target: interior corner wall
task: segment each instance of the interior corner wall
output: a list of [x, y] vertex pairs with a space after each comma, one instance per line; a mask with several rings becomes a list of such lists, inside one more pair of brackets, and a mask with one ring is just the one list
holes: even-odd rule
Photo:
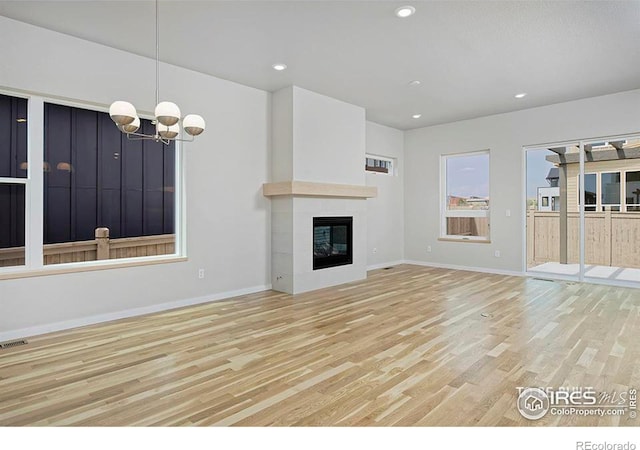
[[[405, 259], [439, 265], [475, 267], [488, 270], [522, 272], [524, 268], [523, 242], [525, 238], [524, 217], [524, 157], [523, 146], [636, 133], [640, 132], [640, 89], [625, 92], [452, 123], [412, 130], [405, 132]], [[490, 208], [491, 244], [439, 241], [440, 225], [440, 156], [444, 154], [460, 153], [490, 149]], [[500, 257], [494, 257], [496, 249], [500, 251]], [[431, 246], [432, 252], [427, 252], [427, 246]], [[507, 218], [507, 209], [512, 214]]]
[[293, 180], [293, 144], [293, 123], [294, 119], [293, 102], [293, 86], [289, 86], [272, 93], [271, 98], [271, 122], [272, 126], [271, 133], [271, 182], [280, 182]]
[[395, 163], [395, 172], [393, 176], [371, 172], [366, 172], [366, 185], [378, 187], [378, 197], [367, 199], [367, 267], [374, 268], [403, 261], [404, 255], [404, 133], [400, 130], [368, 121], [366, 125], [366, 154], [393, 158]]
[[[0, 337], [75, 325], [98, 318], [116, 317], [129, 311], [150, 311], [175, 302], [212, 299], [229, 294], [268, 288], [270, 283], [270, 205], [261, 192], [262, 183], [269, 181], [270, 93], [170, 65], [161, 64], [161, 96], [179, 104], [183, 112], [201, 114], [207, 121], [207, 131], [193, 142], [184, 145], [188, 262], [183, 262], [0, 281], [0, 300], [4, 313], [0, 315]], [[0, 16], [0, 89], [27, 91], [105, 107], [115, 100], [129, 100], [143, 111], [152, 111], [154, 106], [154, 60], [142, 57], [9, 19]], [[198, 269], [205, 269], [205, 279], [198, 279]]]

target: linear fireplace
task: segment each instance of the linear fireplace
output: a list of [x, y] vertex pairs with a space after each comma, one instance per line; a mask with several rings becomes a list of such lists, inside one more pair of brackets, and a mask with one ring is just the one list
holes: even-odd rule
[[352, 255], [352, 231], [353, 217], [313, 217], [313, 269], [315, 270], [343, 265], [352, 264], [353, 260]]

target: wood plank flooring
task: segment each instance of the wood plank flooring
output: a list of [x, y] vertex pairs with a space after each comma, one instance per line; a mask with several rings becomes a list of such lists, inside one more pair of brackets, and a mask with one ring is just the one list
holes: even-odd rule
[[369, 273], [368, 280], [295, 296], [268, 292], [31, 338], [29, 346], [0, 350], [0, 425], [132, 425], [305, 426], [328, 425], [354, 426], [509, 425], [638, 425], [637, 419], [622, 417], [567, 417], [549, 416], [533, 423], [522, 418], [516, 408], [516, 386], [592, 386], [598, 390], [619, 390], [640, 386], [640, 290], [558, 282], [405, 265]]

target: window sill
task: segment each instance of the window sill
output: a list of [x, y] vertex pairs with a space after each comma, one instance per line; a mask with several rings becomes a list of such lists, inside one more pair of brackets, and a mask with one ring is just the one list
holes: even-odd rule
[[115, 260], [103, 263], [95, 263], [91, 264], [79, 263], [60, 264], [47, 266], [41, 269], [34, 270], [30, 270], [23, 268], [18, 268], [4, 272], [0, 272], [0, 281], [5, 280], [36, 277], [94, 271], [133, 267], [182, 262], [189, 260], [186, 256], [180, 256], [172, 255], [167, 257], [154, 257], [149, 259], [121, 261]]
[[487, 244], [491, 244], [491, 240], [483, 239], [470, 239], [460, 238], [444, 237], [440, 237], [437, 241], [454, 242], [475, 243]]

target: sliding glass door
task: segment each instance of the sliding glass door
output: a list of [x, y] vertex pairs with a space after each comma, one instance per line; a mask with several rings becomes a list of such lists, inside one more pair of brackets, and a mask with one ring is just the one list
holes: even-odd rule
[[526, 215], [526, 237], [527, 271], [536, 275], [592, 281], [619, 283], [640, 283], [640, 137], [636, 136], [621, 137], [591, 140], [526, 149], [527, 210]]
[[640, 141], [638, 137], [629, 136], [614, 139], [583, 141], [585, 183], [584, 240], [585, 259], [584, 264], [584, 279], [588, 281], [635, 283], [640, 282], [640, 211], [637, 205], [640, 197]]
[[568, 165], [564, 163], [567, 158], [576, 158], [579, 153], [579, 143], [566, 143], [568, 144], [526, 149], [526, 235], [527, 271], [537, 274], [548, 276], [579, 280], [580, 272], [579, 216], [577, 202], [577, 185], [568, 181]]

